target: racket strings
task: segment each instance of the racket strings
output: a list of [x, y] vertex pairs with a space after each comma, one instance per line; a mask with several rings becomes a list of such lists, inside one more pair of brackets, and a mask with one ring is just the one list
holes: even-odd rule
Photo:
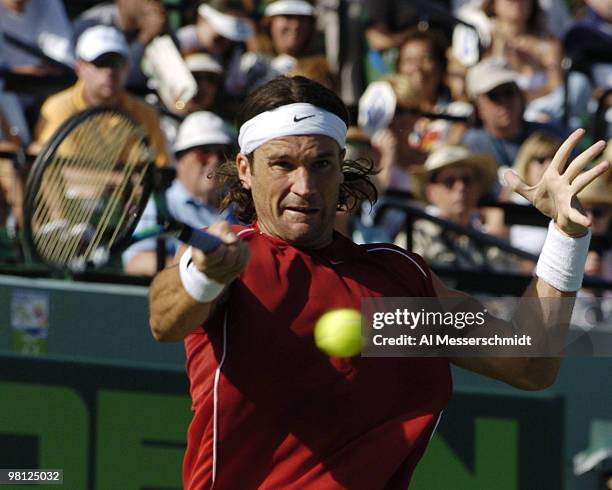
[[[47, 175], [42, 187], [48, 189], [57, 189], [48, 202], [47, 211], [59, 217], [59, 222], [65, 224], [62, 234], [49, 235], [49, 247], [46, 252], [48, 259], [55, 261], [64, 260], [73, 254], [86, 231], [84, 226], [80, 234], [76, 225], [83, 222], [83, 213], [88, 210], [78, 198], [79, 194], [79, 175], [104, 161], [101, 157], [100, 147], [92, 145], [90, 135], [93, 121], [86, 121], [83, 125], [75, 129], [57, 150], [56, 155], [51, 165], [57, 170]], [[74, 212], [81, 210], [80, 216]], [[92, 196], [95, 200], [97, 192]]]
[[68, 222], [65, 217], [66, 213], [66, 206], [65, 197], [68, 192], [66, 188], [67, 183], [63, 177], [64, 168], [71, 168], [80, 156], [73, 148], [87, 148], [84, 145], [85, 133], [78, 127], [70, 136], [72, 151], [66, 154], [65, 144], [61, 145], [45, 172], [37, 199], [36, 212], [33, 220], [35, 229], [43, 232], [36, 236], [39, 242], [39, 251], [42, 257], [49, 258], [56, 256], [56, 251], [62, 243], [62, 232], [67, 229]]
[[[116, 164], [120, 156], [121, 149], [127, 140], [126, 129], [123, 125], [119, 125], [114, 128], [119, 137], [118, 144], [110, 155], [106, 155], [106, 160], [100, 160], [103, 165], [98, 165], [94, 174], [93, 186], [95, 190], [93, 197], [93, 202], [97, 204], [96, 206], [84, 206], [85, 213], [75, 218], [75, 223], [87, 224], [91, 226], [84, 226], [80, 234], [75, 233], [74, 242], [66, 257], [61, 257], [65, 261], [67, 257], [72, 257], [77, 253], [79, 244], [84, 243], [90, 243], [84, 254], [87, 258], [92, 250], [91, 245], [98, 235], [101, 238], [97, 240], [96, 248], [101, 240], [104, 230], [105, 216], [110, 206], [105, 199], [101, 199], [103, 195], [108, 189], [107, 182], [109, 181], [108, 174], [112, 179]], [[101, 205], [103, 206], [102, 214], [98, 220], [92, 220], [92, 217]], [[92, 232], [91, 228], [95, 230], [92, 238], [88, 240], [85, 234]], [[97, 153], [95, 160], [99, 159]], [[96, 148], [103, 148], [101, 145]]]
[[[87, 128], [89, 121], [83, 127], [79, 127], [72, 142], [70, 138], [66, 140], [66, 151], [71, 155], [66, 163], [61, 158], [54, 164], [59, 168], [58, 181], [62, 183], [63, 192], [62, 197], [59, 201], [59, 211], [63, 219], [67, 221], [68, 227], [68, 236], [63, 236], [61, 241], [57, 242], [54, 252], [51, 256], [51, 260], [65, 260], [73, 254], [81, 239], [85, 230], [80, 234], [75, 226], [83, 219], [82, 213], [86, 211], [86, 207], [81, 205], [78, 198], [78, 181], [75, 189], [75, 173], [77, 177], [79, 168], [86, 170], [94, 165], [97, 159], [96, 148], [86, 142]], [[77, 214], [80, 208], [81, 213]]]
[[52, 263], [68, 264], [75, 259], [89, 260], [99, 247], [111, 248], [121, 236], [122, 230], [131, 225], [137, 214], [129, 211], [137, 209], [144, 192], [145, 180], [152, 158], [141, 129], [119, 114], [106, 112], [96, 117], [88, 118], [73, 130], [62, 142], [56, 151], [53, 159], [45, 168], [38, 194], [35, 198], [35, 210], [32, 220], [33, 238], [41, 258]]
[[[120, 216], [119, 223], [115, 227], [112, 235], [109, 241], [110, 246], [114, 245], [119, 235], [120, 230], [124, 228], [125, 222], [128, 218], [134, 218], [135, 214], [134, 211], [138, 202], [140, 202], [144, 185], [144, 180], [146, 177], [148, 168], [144, 168], [134, 177], [133, 172], [129, 173], [129, 178], [136, 181], [133, 183], [130, 195], [124, 204], [124, 211]], [[129, 161], [133, 160], [135, 165], [143, 162], [143, 152], [147, 150], [140, 145], [137, 147], [131, 147]], [[145, 161], [150, 163], [144, 165], [151, 165], [151, 159], [149, 158], [144, 160]], [[126, 174], [126, 183], [128, 180]]]
[[[108, 240], [108, 247], [112, 247], [119, 233], [123, 228], [123, 224], [128, 215], [130, 201], [131, 201], [134, 189], [128, 199], [124, 199], [127, 186], [131, 181], [137, 165], [143, 161], [142, 156], [142, 146], [138, 140], [135, 144], [131, 142], [128, 153], [122, 166], [123, 175], [120, 184], [115, 188], [103, 215], [100, 220], [100, 224], [96, 231], [96, 235], [91, 242], [85, 255], [89, 256], [95, 249], [99, 247], [105, 232], [110, 226], [112, 233]], [[113, 223], [112, 218], [117, 216], [117, 211], [122, 211], [118, 216], [119, 222]]]

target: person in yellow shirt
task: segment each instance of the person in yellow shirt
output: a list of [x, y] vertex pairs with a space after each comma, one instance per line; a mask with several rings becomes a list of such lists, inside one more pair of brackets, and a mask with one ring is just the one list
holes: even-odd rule
[[158, 167], [169, 166], [170, 162], [165, 139], [161, 129], [158, 111], [138, 98], [127, 93], [125, 88], [129, 69], [128, 63], [129, 49], [123, 34], [114, 27], [99, 25], [85, 30], [78, 39], [75, 52], [77, 59], [75, 68], [78, 79], [73, 86], [48, 98], [43, 104], [34, 134], [35, 146], [39, 148], [49, 139], [64, 121], [76, 113], [91, 107], [100, 106], [116, 106], [124, 110], [146, 129], [152, 147], [156, 155], [155, 162]]

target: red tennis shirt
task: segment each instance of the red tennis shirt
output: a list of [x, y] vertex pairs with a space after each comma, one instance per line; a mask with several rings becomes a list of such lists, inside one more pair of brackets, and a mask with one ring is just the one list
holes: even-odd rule
[[255, 226], [233, 228], [251, 248], [251, 259], [245, 271], [232, 283], [226, 297], [206, 323], [185, 338], [187, 365], [194, 416], [188, 431], [188, 444], [182, 468], [185, 490], [216, 489], [407, 489], [414, 468], [426, 447], [440, 415], [449, 400], [452, 388], [448, 360], [436, 358], [330, 358], [317, 349], [313, 340], [313, 324], [328, 309], [344, 307], [360, 308], [362, 297], [435, 296], [429, 270], [420, 257], [388, 244], [357, 245], [337, 233], [329, 246], [315, 250], [303, 250], [264, 234]]

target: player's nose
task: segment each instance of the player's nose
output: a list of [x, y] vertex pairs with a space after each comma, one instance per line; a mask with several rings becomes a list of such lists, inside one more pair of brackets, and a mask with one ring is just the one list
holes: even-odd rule
[[293, 178], [291, 190], [296, 194], [302, 196], [308, 196], [312, 195], [317, 192], [317, 185], [316, 180], [313, 176], [311, 172], [305, 167], [298, 167], [293, 173], [292, 178]]

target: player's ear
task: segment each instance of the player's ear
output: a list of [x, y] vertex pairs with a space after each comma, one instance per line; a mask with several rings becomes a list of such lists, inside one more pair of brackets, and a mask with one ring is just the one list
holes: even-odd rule
[[236, 165], [239, 179], [242, 183], [245, 189], [251, 189], [251, 164], [247, 156], [242, 153], [238, 153], [236, 160]]

